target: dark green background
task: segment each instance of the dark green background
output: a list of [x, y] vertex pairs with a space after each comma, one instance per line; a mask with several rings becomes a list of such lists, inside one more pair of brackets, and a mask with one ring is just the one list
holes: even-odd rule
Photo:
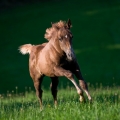
[[[28, 64], [28, 55], [22, 56], [24, 55], [19, 54], [18, 47], [23, 44], [29, 43], [34, 44], [40, 44], [47, 41], [44, 38], [45, 29], [51, 26], [50, 22], [55, 22], [61, 20], [66, 20], [69, 18], [71, 19], [73, 27], [72, 30], [74, 36], [73, 41], [73, 45], [83, 76], [87, 82], [93, 85], [100, 84], [102, 83], [105, 86], [109, 85], [112, 86], [113, 84], [120, 85], [120, 0], [65, 0], [67, 1], [61, 0], [51, 0], [53, 1], [40, 2], [32, 4], [27, 4], [8, 9], [1, 9], [0, 16], [0, 93], [5, 93], [9, 90], [10, 91], [15, 90], [16, 85], [19, 92], [24, 92], [26, 87], [33, 87], [33, 83], [29, 75]], [[60, 80], [60, 86], [64, 87], [69, 84], [73, 86], [66, 78], [62, 77]], [[49, 87], [50, 79], [46, 77], [43, 83], [44, 88], [48, 89]]]

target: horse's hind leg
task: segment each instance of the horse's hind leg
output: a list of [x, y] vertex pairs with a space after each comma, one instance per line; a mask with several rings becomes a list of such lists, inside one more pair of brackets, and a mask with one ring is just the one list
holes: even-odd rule
[[52, 95], [53, 95], [54, 103], [55, 107], [57, 104], [57, 87], [59, 82], [58, 77], [51, 77], [51, 82], [50, 86]]
[[41, 110], [42, 108], [42, 92], [43, 92], [41, 88], [42, 80], [43, 80], [43, 76], [39, 76], [41, 77], [34, 79], [34, 85], [36, 92], [36, 94], [39, 100], [40, 106]]

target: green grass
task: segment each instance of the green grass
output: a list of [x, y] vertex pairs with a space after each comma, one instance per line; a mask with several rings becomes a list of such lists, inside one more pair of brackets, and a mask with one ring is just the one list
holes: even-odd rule
[[25, 94], [18, 94], [17, 92], [7, 93], [7, 96], [3, 95], [0, 96], [0, 120], [74, 120], [79, 120], [77, 119], [84, 120], [119, 120], [120, 116], [120, 94], [119, 87], [111, 87], [113, 88], [108, 87], [104, 87], [100, 86], [101, 87], [97, 87], [97, 89], [93, 88], [90, 88], [90, 91], [93, 98], [93, 104], [89, 104], [88, 100], [86, 103], [79, 103], [78, 96], [74, 88], [69, 87], [65, 89], [60, 89], [58, 93], [58, 104], [57, 108], [54, 107], [52, 97], [50, 91], [44, 91], [43, 98], [43, 107], [44, 105], [42, 112], [39, 108], [39, 104], [36, 97], [34, 92], [30, 90], [25, 92]]
[[[26, 5], [1, 12], [0, 15], [0, 53], [1, 57], [0, 62], [0, 93], [6, 93], [9, 89], [9, 91], [13, 90], [17, 85], [19, 88], [19, 92], [24, 91], [25, 86], [31, 86], [33, 89], [33, 83], [29, 75], [28, 66], [28, 56], [22, 56], [17, 50], [20, 45], [28, 43], [35, 44], [40, 44], [47, 41], [44, 38], [45, 29], [49, 27], [51, 22], [55, 22], [61, 20], [67, 20], [69, 17], [72, 21], [73, 26], [72, 30], [74, 37], [73, 42], [73, 46], [84, 78], [88, 82], [94, 85], [97, 83], [100, 84], [101, 82], [104, 86], [111, 85], [112, 87], [113, 83], [120, 86], [120, 63], [119, 65], [120, 57], [120, 28], [120, 4], [119, 0], [115, 0], [103, 1], [95, 0], [77, 1], [79, 0], [70, 1], [66, 0], [64, 2], [60, 0], [56, 2], [55, 1], [49, 2], [42, 2], [38, 4]], [[43, 84], [46, 89], [50, 88], [49, 87], [50, 80], [46, 77]], [[71, 86], [71, 82], [63, 78], [60, 81], [60, 85], [66, 86], [68, 81]]]

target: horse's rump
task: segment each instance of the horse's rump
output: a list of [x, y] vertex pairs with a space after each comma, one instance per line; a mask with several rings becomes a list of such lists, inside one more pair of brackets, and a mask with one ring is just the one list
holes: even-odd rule
[[44, 46], [48, 43], [42, 43], [44, 44], [36, 45], [26, 44], [22, 45], [19, 47], [19, 51], [23, 54], [30, 54], [32, 50], [33, 52], [34, 50], [32, 49], [36, 49], [36, 47], [39, 51], [44, 48]]

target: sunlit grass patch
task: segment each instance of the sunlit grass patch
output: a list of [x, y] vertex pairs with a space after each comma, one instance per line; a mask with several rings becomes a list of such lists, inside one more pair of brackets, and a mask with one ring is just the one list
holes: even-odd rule
[[59, 89], [58, 94], [58, 106], [54, 108], [52, 96], [50, 92], [45, 90], [43, 96], [43, 108], [44, 109], [40, 110], [38, 100], [35, 94], [36, 93], [32, 91], [30, 92], [26, 91], [26, 93], [21, 95], [17, 94], [17, 97], [15, 94], [10, 96], [4, 97], [2, 99], [2, 95], [0, 98], [0, 120], [35, 120], [41, 120], [39, 119], [46, 120], [66, 120], [64, 119], [71, 120], [71, 119], [78, 120], [78, 119], [85, 120], [94, 120], [98, 119], [107, 120], [105, 119], [114, 120], [119, 120], [120, 114], [119, 115], [120, 105], [120, 96], [119, 87], [115, 86], [111, 88], [112, 87], [104, 87], [101, 85], [95, 88], [89, 86], [91, 95], [92, 95], [93, 100], [94, 101], [90, 104], [87, 99], [86, 103], [80, 103], [79, 101], [79, 97], [75, 89], [73, 88], [68, 87], [67, 89]]
[[90, 16], [98, 13], [100, 11], [96, 10], [91, 10], [93, 11], [86, 11], [85, 14]]
[[116, 49], [120, 49], [120, 44], [112, 44], [114, 45], [109, 45], [108, 44], [107, 49], [112, 49], [110, 50]]

